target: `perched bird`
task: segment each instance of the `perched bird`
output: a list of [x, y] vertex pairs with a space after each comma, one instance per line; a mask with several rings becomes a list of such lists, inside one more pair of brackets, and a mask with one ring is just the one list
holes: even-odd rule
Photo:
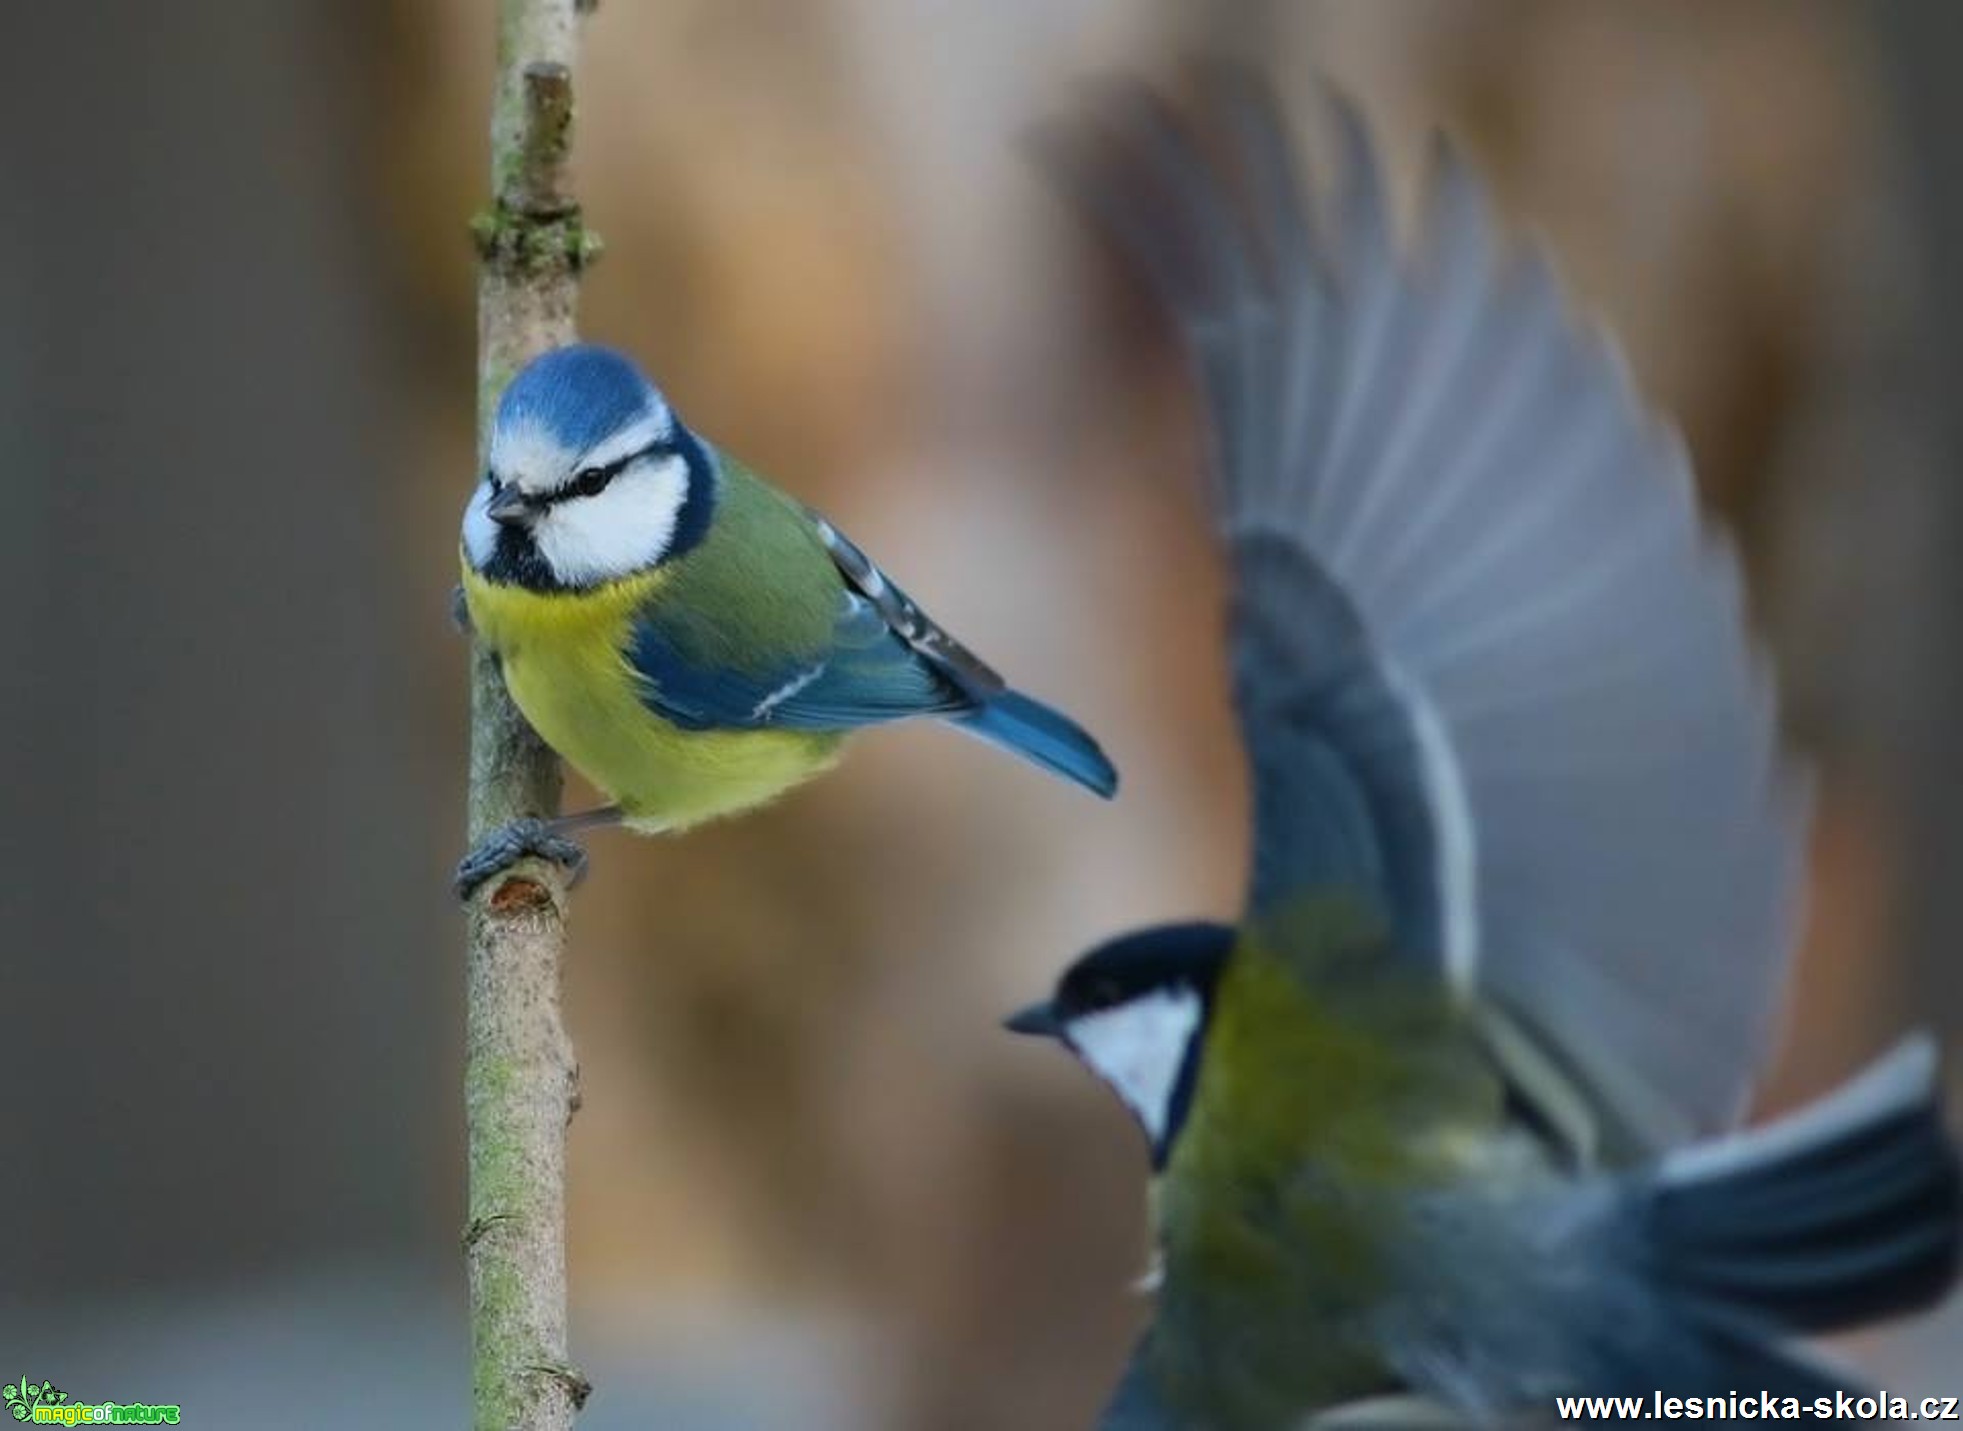
[[1146, 1136], [1153, 1172], [1156, 1314], [1106, 1415], [1106, 1427], [1260, 1431], [1308, 1424], [1522, 1424], [1568, 1394], [1833, 1396], [1844, 1377], [1789, 1342], [1928, 1303], [1951, 1284], [1958, 1256], [1959, 1174], [1939, 1111], [1933, 1045], [1915, 1038], [1836, 1094], [1780, 1123], [1738, 1130], [1752, 1080], [1766, 1054], [1796, 926], [1806, 815], [1803, 781], [1780, 753], [1770, 683], [1745, 633], [1734, 558], [1701, 522], [1681, 445], [1641, 410], [1608, 346], [1572, 320], [1542, 259], [1502, 242], [1469, 172], [1441, 145], [1413, 242], [1399, 244], [1364, 125], [1345, 102], [1329, 103], [1340, 170], [1311, 207], [1274, 100], [1253, 75], [1212, 72], [1185, 106], [1121, 86], [1040, 137], [1039, 152], [1160, 304], [1191, 362], [1211, 445], [1211, 507], [1230, 572], [1229, 648], [1255, 822], [1251, 879], [1239, 924], [1193, 923], [1135, 932], [1089, 952], [1009, 1028], [1057, 1039], [1118, 1094]]
[[462, 522], [462, 589], [468, 622], [498, 658], [510, 695], [541, 738], [615, 802], [601, 811], [520, 823], [492, 833], [458, 868], [463, 893], [528, 852], [580, 867], [570, 831], [619, 820], [644, 831], [672, 831], [761, 804], [831, 766], [846, 735], [858, 728], [918, 715], [935, 715], [1108, 798], [1118, 777], [1094, 739], [1063, 715], [1018, 692], [938, 626], [839, 531], [688, 429], [659, 392], [624, 355], [582, 344], [542, 354], [511, 380], [495, 415], [486, 469]]

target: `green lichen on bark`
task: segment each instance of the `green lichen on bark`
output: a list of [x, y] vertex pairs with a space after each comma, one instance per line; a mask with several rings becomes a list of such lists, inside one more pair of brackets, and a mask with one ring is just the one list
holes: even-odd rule
[[538, 1210], [529, 1208], [522, 1159], [513, 1128], [489, 1113], [508, 1099], [514, 1080], [511, 1064], [490, 1055], [476, 1061], [468, 1093], [480, 1132], [472, 1137], [469, 1173], [471, 1215], [465, 1249], [474, 1259], [472, 1283], [474, 1425], [480, 1429], [526, 1425], [522, 1381], [512, 1374], [547, 1353], [525, 1313], [530, 1295], [516, 1261], [492, 1247], [479, 1252], [484, 1243], [508, 1228], [521, 1231]]
[[579, 273], [598, 258], [604, 246], [598, 234], [586, 227], [577, 209], [562, 215], [542, 218], [494, 206], [473, 217], [469, 230], [480, 261], [514, 279], [536, 278], [564, 272]]

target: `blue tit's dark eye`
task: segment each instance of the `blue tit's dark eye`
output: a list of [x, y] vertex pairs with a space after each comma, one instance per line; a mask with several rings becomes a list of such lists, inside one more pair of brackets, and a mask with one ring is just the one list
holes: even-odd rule
[[569, 495], [587, 497], [596, 495], [604, 489], [613, 477], [616, 469], [608, 467], [589, 467], [579, 471], [567, 488]]

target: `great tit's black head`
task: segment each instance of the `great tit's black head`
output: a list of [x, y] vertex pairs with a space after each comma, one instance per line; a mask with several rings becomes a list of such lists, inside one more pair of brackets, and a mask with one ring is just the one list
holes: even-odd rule
[[491, 430], [486, 472], [466, 510], [462, 536], [471, 566], [495, 580], [545, 590], [589, 588], [648, 569], [689, 549], [705, 532], [714, 507], [715, 473], [710, 453], [681, 423], [656, 387], [625, 356], [595, 345], [573, 345], [545, 353], [522, 369], [503, 393]]
[[1004, 1025], [1014, 1032], [1058, 1039], [1115, 1092], [1133, 1114], [1148, 1139], [1154, 1167], [1161, 1169], [1189, 1109], [1199, 1073], [1199, 1061], [1219, 975], [1236, 940], [1235, 929], [1220, 924], [1196, 922], [1160, 926], [1122, 936], [1084, 954], [1064, 972], [1052, 997], [1012, 1015]]

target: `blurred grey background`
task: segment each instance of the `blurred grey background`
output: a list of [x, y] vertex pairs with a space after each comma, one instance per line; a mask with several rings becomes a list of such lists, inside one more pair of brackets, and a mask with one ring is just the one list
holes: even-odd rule
[[[1087, 1423], [1143, 1310], [1140, 1162], [1129, 1127], [1083, 1078], [995, 1033], [994, 1018], [1114, 926], [1232, 907], [1243, 849], [1242, 790], [1217, 670], [1215, 580], [1190, 495], [1194, 446], [1173, 363], [1014, 154], [1014, 137], [1096, 69], [1162, 68], [1195, 41], [1268, 56], [1293, 94], [1319, 70], [1358, 93], [1408, 175], [1430, 124], [1460, 136], [1517, 222], [1553, 243], [1577, 292], [1619, 328], [1645, 392], [1682, 419], [1710, 499], [1749, 554], [1757, 616], [1782, 660], [1793, 732], [1823, 770], [1811, 924], [1769, 1109], [1824, 1087], [1909, 1021], [1959, 1025], [1958, 611], [1955, 385], [1963, 366], [1962, 14], [1917, 0], [1393, 0], [1376, 4], [1091, 0], [606, 0], [588, 32], [578, 159], [583, 195], [610, 251], [586, 291], [586, 331], [640, 353], [695, 424], [830, 512], [975, 646], [1105, 734], [1128, 779], [1120, 815], [932, 729], [872, 736], [837, 776], [761, 815], [672, 844], [601, 838], [577, 909], [567, 1002], [587, 1099], [571, 1135], [575, 1354], [595, 1375], [591, 1427], [1071, 1427]], [[52, 1380], [76, 1399], [178, 1401], [198, 1427], [459, 1424], [467, 1386], [459, 1251], [461, 930], [445, 888], [460, 842], [464, 654], [445, 620], [457, 512], [471, 478], [472, 266], [463, 226], [482, 194], [491, 0], [126, 3], [14, 5], [0, 25], [0, 584], [10, 657], [0, 665], [0, 930], [0, 1371]], [[1946, 1315], [1852, 1347], [1892, 1389], [1953, 1391], [1959, 1324]]]

